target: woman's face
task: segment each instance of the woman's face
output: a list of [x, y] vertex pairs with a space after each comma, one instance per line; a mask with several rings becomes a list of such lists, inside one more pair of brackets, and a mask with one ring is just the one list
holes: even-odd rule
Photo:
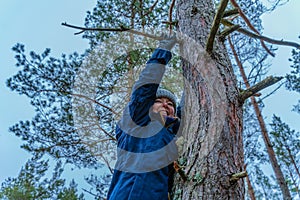
[[167, 98], [161, 97], [156, 99], [154, 104], [153, 107], [153, 112], [156, 113], [160, 113], [162, 116], [175, 117], [175, 111], [173, 102]]

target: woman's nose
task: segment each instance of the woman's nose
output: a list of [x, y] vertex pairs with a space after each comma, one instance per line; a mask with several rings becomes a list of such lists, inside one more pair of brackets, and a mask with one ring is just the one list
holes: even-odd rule
[[167, 107], [168, 103], [167, 105], [167, 102], [162, 102], [162, 105], [165, 107]]

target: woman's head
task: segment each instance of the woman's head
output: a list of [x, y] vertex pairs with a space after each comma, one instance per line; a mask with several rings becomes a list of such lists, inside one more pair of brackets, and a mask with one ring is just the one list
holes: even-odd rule
[[153, 112], [158, 113], [159, 113], [164, 116], [173, 117], [175, 117], [176, 113], [176, 98], [174, 94], [168, 90], [164, 89], [158, 89], [157, 93], [156, 94], [156, 99], [153, 106]]

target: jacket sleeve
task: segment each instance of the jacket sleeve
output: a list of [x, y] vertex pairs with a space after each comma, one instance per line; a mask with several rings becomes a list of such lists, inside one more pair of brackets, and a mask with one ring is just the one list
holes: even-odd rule
[[165, 66], [170, 60], [172, 56], [170, 51], [165, 50], [161, 49], [156, 49], [153, 53], [151, 57], [147, 62], [145, 67], [142, 71], [140, 75], [138, 80], [134, 84], [131, 96], [131, 100], [129, 103], [129, 109], [130, 115], [133, 121], [137, 124], [141, 126], [145, 126], [150, 120], [149, 114], [149, 110], [154, 103], [156, 97], [156, 93], [159, 85], [163, 77], [165, 70]]

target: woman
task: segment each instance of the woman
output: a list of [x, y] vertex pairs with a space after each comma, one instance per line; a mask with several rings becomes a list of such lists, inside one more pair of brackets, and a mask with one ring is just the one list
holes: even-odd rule
[[172, 181], [170, 175], [174, 172], [172, 163], [178, 156], [175, 140], [179, 125], [179, 120], [176, 116], [176, 96], [171, 92], [164, 89], [159, 89], [159, 85], [163, 77], [165, 70], [165, 65], [168, 63], [172, 56], [170, 51], [176, 43], [176, 36], [160, 41], [159, 47], [153, 52], [152, 56], [148, 61], [145, 68], [141, 73], [138, 81], [134, 84], [130, 102], [125, 109], [122, 118], [118, 123], [116, 127], [116, 135], [118, 142], [118, 157], [108, 195], [108, 200], [168, 200], [168, 190]]

